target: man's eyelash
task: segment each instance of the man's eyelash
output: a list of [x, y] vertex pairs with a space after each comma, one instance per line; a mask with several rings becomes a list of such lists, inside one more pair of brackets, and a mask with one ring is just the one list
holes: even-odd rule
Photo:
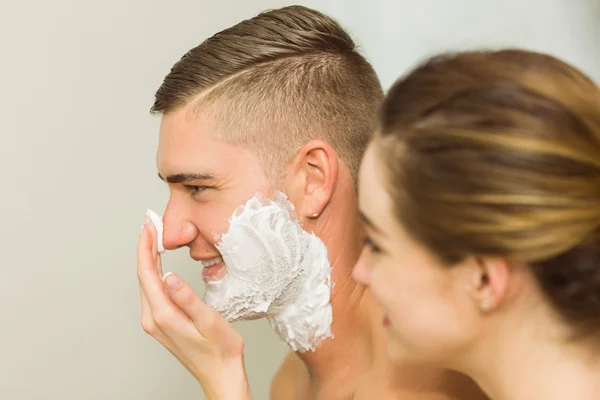
[[190, 185], [184, 185], [185, 188], [189, 191], [192, 196], [198, 194], [208, 188], [206, 186]]

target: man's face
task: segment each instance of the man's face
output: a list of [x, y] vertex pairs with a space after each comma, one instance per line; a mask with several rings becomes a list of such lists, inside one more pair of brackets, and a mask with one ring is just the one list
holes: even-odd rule
[[225, 269], [216, 246], [220, 235], [226, 233], [229, 227], [229, 220], [234, 210], [258, 192], [271, 196], [274, 192], [273, 186], [267, 179], [256, 156], [249, 150], [214, 139], [214, 129], [201, 117], [192, 117], [186, 106], [163, 116], [160, 129], [159, 145], [157, 155], [157, 165], [160, 177], [169, 183], [170, 197], [164, 215], [164, 245], [168, 250], [186, 246], [190, 247], [190, 255], [193, 259], [202, 261], [204, 265], [203, 276], [205, 280], [216, 280], [225, 276]]

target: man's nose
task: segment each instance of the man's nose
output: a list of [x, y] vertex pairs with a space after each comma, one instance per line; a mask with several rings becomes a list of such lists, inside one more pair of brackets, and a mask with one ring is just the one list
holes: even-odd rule
[[165, 249], [172, 250], [182, 247], [192, 242], [198, 236], [198, 231], [194, 224], [187, 218], [183, 215], [179, 215], [167, 207], [166, 211], [163, 218], [164, 231], [163, 232], [163, 241]]

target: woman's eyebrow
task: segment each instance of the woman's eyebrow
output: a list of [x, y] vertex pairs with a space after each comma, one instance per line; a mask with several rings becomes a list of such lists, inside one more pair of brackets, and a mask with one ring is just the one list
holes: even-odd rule
[[364, 224], [374, 231], [380, 235], [385, 237], [386, 236], [381, 229], [376, 226], [366, 215], [362, 210], [359, 210], [359, 215]]

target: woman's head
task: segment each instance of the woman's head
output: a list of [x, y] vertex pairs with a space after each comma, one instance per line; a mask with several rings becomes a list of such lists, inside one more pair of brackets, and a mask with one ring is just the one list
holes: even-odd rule
[[369, 285], [390, 319], [390, 333], [394, 356], [440, 361], [466, 349], [490, 327], [485, 322], [499, 315], [515, 315], [514, 310], [526, 310], [528, 299], [539, 298], [573, 338], [585, 340], [600, 335], [600, 90], [587, 76], [551, 56], [516, 50], [491, 52], [467, 52], [432, 58], [393, 85], [382, 108], [380, 128], [363, 161], [360, 178], [361, 211], [376, 229], [368, 228], [370, 239], [384, 249], [379, 254], [366, 250], [355, 272], [356, 279]]

